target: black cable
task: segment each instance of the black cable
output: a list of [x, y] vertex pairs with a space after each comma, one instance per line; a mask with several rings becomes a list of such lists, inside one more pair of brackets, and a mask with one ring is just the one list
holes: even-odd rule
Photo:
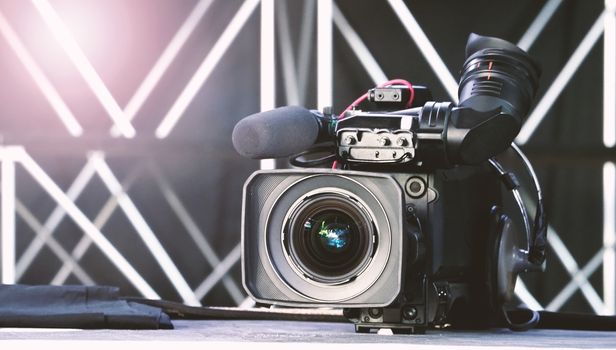
[[[540, 320], [540, 315], [537, 311], [526, 308], [519, 308], [509, 311], [504, 308], [506, 307], [501, 307], [502, 316], [508, 328], [514, 331], [526, 331], [534, 328], [539, 324]], [[512, 317], [508, 314], [511, 313]], [[515, 321], [511, 319], [513, 317]]]
[[532, 231], [526, 207], [524, 203], [519, 190], [519, 182], [513, 173], [505, 171], [505, 170], [498, 160], [494, 158], [489, 158], [489, 163], [496, 171], [503, 185], [512, 193], [521, 215], [524, 223], [524, 226], [528, 243], [528, 247], [529, 251], [532, 250], [532, 245], [534, 241], [533, 229]]
[[531, 177], [536, 190], [537, 198], [537, 206], [532, 233], [532, 245], [529, 252], [529, 261], [536, 265], [542, 265], [546, 258], [547, 236], [547, 216], [544, 207], [543, 197], [541, 187], [536, 174], [529, 160], [519, 147], [515, 143], [511, 143], [511, 147], [515, 152], [522, 162], [527, 172]]
[[542, 198], [541, 200], [538, 200], [533, 229], [534, 239], [533, 244], [529, 253], [529, 261], [537, 265], [542, 265], [546, 258], [547, 236], [547, 221]]
[[218, 307], [206, 306], [198, 307], [188, 306], [178, 302], [163, 300], [156, 300], [141, 298], [125, 298], [130, 301], [160, 308], [173, 319], [182, 319], [205, 320], [209, 319], [218, 320], [277, 320], [300, 321], [325, 322], [337, 322], [348, 323], [349, 321], [343, 314], [342, 310], [338, 309], [333, 310], [308, 308], [249, 308], [227, 307]]
[[[328, 145], [326, 146], [318, 146], [299, 153], [290, 157], [289, 159], [289, 163], [294, 166], [299, 167], [316, 167], [326, 165], [332, 163], [336, 158], [335, 147]], [[329, 152], [332, 153], [322, 157], [311, 159], [303, 160], [299, 159], [314, 154], [323, 153], [325, 152]]]
[[616, 316], [610, 316], [594, 315], [575, 313], [567, 313], [544, 311], [539, 311], [540, 317], [540, 321], [536, 328], [539, 329], [556, 329], [579, 330], [610, 331], [616, 331]]

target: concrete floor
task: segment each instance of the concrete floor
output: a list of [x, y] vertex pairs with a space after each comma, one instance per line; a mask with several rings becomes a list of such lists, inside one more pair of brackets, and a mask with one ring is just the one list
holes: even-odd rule
[[88, 344], [96, 344], [97, 349], [103, 346], [108, 349], [129, 347], [133, 350], [142, 348], [153, 349], [210, 349], [227, 348], [240, 349], [251, 342], [249, 350], [260, 349], [274, 350], [288, 348], [290, 343], [294, 343], [292, 348], [318, 348], [319, 350], [351, 348], [355, 350], [359, 348], [376, 349], [374, 345], [379, 344], [379, 348], [453, 349], [484, 348], [572, 348], [587, 349], [591, 348], [616, 349], [616, 332], [603, 332], [548, 330], [534, 330], [519, 333], [506, 330], [471, 331], [431, 330], [424, 335], [403, 335], [355, 334], [352, 324], [278, 321], [200, 321], [175, 320], [175, 330], [56, 330], [34, 329], [0, 329], [0, 349], [25, 348], [54, 348], [87, 350]]

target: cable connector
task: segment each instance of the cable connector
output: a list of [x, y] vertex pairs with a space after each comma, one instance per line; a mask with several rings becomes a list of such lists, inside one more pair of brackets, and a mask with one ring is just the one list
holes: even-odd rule
[[508, 190], [512, 190], [516, 189], [520, 187], [520, 183], [515, 174], [511, 172], [506, 172], [500, 175], [501, 180]]

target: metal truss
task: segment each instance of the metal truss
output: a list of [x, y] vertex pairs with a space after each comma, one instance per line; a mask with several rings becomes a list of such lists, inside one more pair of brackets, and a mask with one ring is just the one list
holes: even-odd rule
[[0, 32], [22, 63], [53, 109], [69, 132], [71, 136], [77, 137], [82, 135], [83, 129], [61, 97], [55, 88], [48, 79], [34, 59], [25, 47], [2, 13], [0, 13]]
[[124, 115], [122, 110], [104, 83], [79, 46], [67, 27], [47, 0], [32, 0], [32, 2], [49, 28], [52, 34], [86, 82], [103, 107], [124, 136], [128, 138], [134, 137], [136, 132], [132, 125]]
[[[93, 243], [141, 294], [149, 298], [158, 298], [158, 294], [104, 236], [101, 231], [115, 210], [119, 208], [125, 215], [163, 271], [182, 298], [184, 302], [190, 305], [200, 305], [199, 301], [205, 297], [218, 282], [222, 280], [224, 286], [233, 300], [239, 305], [245, 298], [240, 288], [232, 278], [225, 274], [240, 260], [240, 251], [239, 244], [221, 261], [179, 198], [155, 164], [148, 164], [149, 170], [154, 174], [164, 197], [206, 260], [213, 270], [194, 290], [190, 288], [127, 193], [127, 191], [142, 171], [142, 166], [138, 165], [127, 177], [123, 183], [119, 182], [107, 164], [101, 152], [93, 152], [88, 155], [86, 163], [67, 191], [63, 192], [21, 146], [5, 146], [0, 149], [0, 156], [2, 180], [1, 188], [2, 212], [2, 283], [16, 283], [32, 265], [36, 256], [45, 244], [64, 263], [52, 280], [51, 284], [63, 284], [71, 272], [83, 283], [90, 285], [96, 283], [80, 265], [79, 261]], [[20, 164], [55, 201], [57, 206], [42, 224], [17, 197], [15, 191], [15, 164]], [[74, 203], [96, 174], [98, 175], [110, 192], [110, 196], [93, 221], [87, 218]], [[53, 237], [56, 229], [65, 216], [70, 217], [86, 234], [69, 254]], [[19, 259], [15, 257], [15, 215], [21, 217], [36, 235]]]
[[[163, 196], [212, 269], [212, 273], [204, 278], [194, 290], [190, 287], [157, 238], [152, 229], [126, 192], [143, 169], [137, 166], [121, 184], [99, 151], [90, 152], [83, 168], [65, 194], [23, 148], [18, 146], [0, 146], [2, 185], [2, 223], [0, 239], [3, 283], [16, 283], [32, 264], [37, 255], [45, 245], [64, 263], [51, 281], [52, 284], [63, 284], [72, 273], [83, 284], [95, 284], [94, 280], [78, 262], [93, 244], [98, 247], [137, 290], [145, 297], [158, 299], [158, 294], [150, 285], [104, 236], [101, 231], [117, 208], [123, 212], [184, 302], [190, 305], [200, 305], [200, 301], [221, 281], [234, 302], [248, 306], [244, 293], [228, 272], [240, 259], [240, 243], [221, 260], [155, 163], [146, 166], [155, 177]], [[137, 133], [130, 123], [136, 115], [209, 8], [213, 0], [201, 0], [195, 6], [127, 104], [122, 110], [48, 0], [32, 0], [33, 4], [59, 44], [114, 123], [110, 132], [112, 136], [132, 137]], [[160, 139], [169, 134], [189, 104], [259, 4], [259, 0], [247, 0], [240, 8], [158, 127], [156, 133]], [[83, 132], [81, 126], [51, 82], [47, 78], [10, 25], [7, 19], [0, 12], [0, 32], [22, 63], [71, 135], [79, 138]], [[15, 164], [21, 164], [56, 202], [58, 206], [42, 224], [18, 198], [15, 192]], [[99, 176], [111, 195], [93, 221], [89, 220], [74, 203], [95, 175]], [[71, 252], [67, 252], [52, 235], [67, 215], [84, 231], [84, 235]], [[36, 235], [19, 259], [15, 255], [15, 215], [20, 216]], [[273, 1], [263, 0], [262, 12], [266, 16], [270, 12], [271, 24], [273, 29]], [[273, 108], [275, 95], [271, 90], [269, 106], [264, 103], [263, 109]], [[274, 71], [272, 51], [270, 72]]]
[[[100, 151], [88, 153], [84, 166], [65, 193], [21, 146], [1, 146], [0, 150], [1, 200], [1, 221], [0, 244], [2, 283], [17, 283], [44, 245], [64, 263], [50, 282], [54, 284], [63, 284], [72, 273], [83, 284], [92, 284], [96, 282], [80, 264], [82, 257], [94, 245], [124, 277], [145, 297], [158, 298], [157, 292], [103, 234], [105, 225], [116, 210], [121, 210], [185, 303], [196, 305], [220, 282], [238, 305], [248, 306], [252, 304], [234, 280], [227, 273], [240, 259], [240, 244], [224, 257], [219, 257], [157, 166], [151, 163], [138, 165], [122, 182], [118, 180]], [[386, 74], [333, 0], [305, 1], [297, 56], [289, 35], [289, 18], [286, 1], [262, 0], [245, 0], [239, 8], [157, 127], [154, 135], [161, 139], [166, 138], [180, 121], [186, 110], [256, 9], [260, 6], [260, 111], [276, 108], [276, 57], [281, 59], [283, 89], [288, 104], [305, 104], [307, 82], [310, 75], [308, 55], [313, 45], [313, 29], [316, 24], [317, 80], [317, 104], [319, 108], [333, 105], [333, 32], [335, 27], [346, 41], [372, 81], [377, 84], [387, 80]], [[198, 1], [124, 108], [120, 107], [48, 0], [31, 0], [36, 9], [58, 43], [113, 122], [111, 136], [131, 138], [137, 134], [132, 122], [215, 0]], [[613, 162], [607, 162], [603, 168], [604, 202], [603, 247], [581, 268], [552, 227], [549, 233], [549, 243], [572, 279], [545, 308], [556, 311], [579, 289], [596, 313], [615, 314], [616, 300], [615, 244], [616, 240], [616, 168]], [[616, 0], [605, 0], [605, 12], [600, 15], [530, 115], [516, 140], [519, 145], [526, 144], [549, 113], [551, 107], [602, 35], [604, 39], [604, 120], [603, 140], [606, 148], [616, 145], [616, 42]], [[137, 177], [145, 168], [153, 175], [164, 198], [212, 269], [197, 287], [191, 288], [127, 193]], [[80, 138], [83, 132], [79, 122], [12, 28], [8, 20], [0, 12], [0, 32], [70, 134]], [[412, 13], [402, 0], [387, 0], [389, 5], [438, 78], [453, 101], [457, 101], [457, 83]], [[39, 221], [15, 193], [15, 172], [17, 164], [22, 166], [56, 202], [57, 206], [45, 221]], [[74, 204], [94, 176], [99, 176], [111, 194], [92, 221]], [[561, 0], [548, 0], [517, 45], [528, 50], [561, 4]], [[85, 232], [78, 244], [68, 253], [53, 236], [61, 221], [69, 217]], [[15, 253], [15, 219], [18, 214], [36, 236], [19, 258]], [[519, 279], [515, 293], [529, 306], [536, 309], [544, 308]], [[587, 279], [601, 266], [603, 267], [603, 299]], [[262, 160], [261, 167], [266, 169], [275, 167], [273, 160]]]

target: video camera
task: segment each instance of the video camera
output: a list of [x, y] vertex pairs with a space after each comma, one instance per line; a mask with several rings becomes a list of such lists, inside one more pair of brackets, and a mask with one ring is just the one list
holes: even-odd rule
[[[284, 107], [246, 117], [237, 124], [233, 132], [233, 144], [241, 155], [255, 159], [291, 157], [289, 162], [297, 168], [254, 172], [244, 186], [242, 226], [242, 268], [244, 289], [259, 303], [280, 306], [342, 308], [359, 333], [388, 327], [396, 333], [422, 333], [427, 327], [484, 327], [503, 322], [515, 329], [531, 328], [537, 321], [536, 313], [529, 311], [527, 319], [520, 321], [510, 319], [515, 283], [519, 272], [540, 270], [545, 259], [546, 224], [539, 184], [528, 160], [513, 142], [528, 112], [537, 89], [540, 69], [527, 53], [507, 41], [470, 34], [459, 86], [459, 103], [433, 102], [429, 89], [400, 80], [393, 80], [370, 90], [337, 116], [328, 109], [321, 112], [294, 106]], [[514, 173], [507, 171], [495, 157], [509, 148], [513, 149], [533, 178], [538, 203], [532, 224], [520, 193], [520, 184]], [[519, 209], [520, 220], [515, 220], [504, 210], [507, 190]]]

